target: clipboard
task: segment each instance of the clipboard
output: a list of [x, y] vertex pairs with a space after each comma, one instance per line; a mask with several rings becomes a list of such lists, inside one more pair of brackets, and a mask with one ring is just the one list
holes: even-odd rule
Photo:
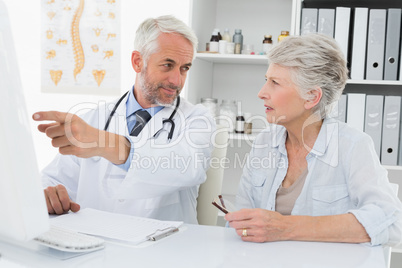
[[90, 235], [98, 236], [116, 241], [125, 242], [135, 245], [148, 241], [156, 241], [177, 232], [179, 227], [184, 223], [180, 221], [163, 221], [147, 218], [139, 217], [96, 210], [94, 209], [86, 208], [75, 213], [71, 213], [59, 216], [55, 218], [51, 219], [51, 224], [57, 226]]

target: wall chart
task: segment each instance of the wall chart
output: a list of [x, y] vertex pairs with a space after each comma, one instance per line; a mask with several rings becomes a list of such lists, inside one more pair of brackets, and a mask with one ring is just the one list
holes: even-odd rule
[[43, 92], [82, 94], [120, 95], [120, 20], [120, 0], [42, 0], [41, 57], [41, 79]]

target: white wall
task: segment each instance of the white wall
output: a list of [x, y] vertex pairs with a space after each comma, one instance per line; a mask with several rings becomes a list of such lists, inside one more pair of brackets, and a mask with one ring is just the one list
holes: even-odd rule
[[[85, 102], [97, 103], [100, 101], [110, 101], [120, 96], [99, 96], [68, 94], [53, 94], [41, 92], [40, 69], [41, 19], [41, 2], [46, 0], [3, 0], [7, 6], [10, 18], [19, 67], [29, 115], [30, 117], [35, 111], [46, 110], [51, 110], [68, 111], [78, 104]], [[121, 68], [122, 70], [121, 93], [129, 90], [134, 82], [135, 73], [132, 69], [130, 61], [133, 46], [135, 30], [140, 23], [145, 19], [149, 17], [155, 17], [160, 15], [171, 14], [189, 24], [190, 10], [190, 0], [171, 0], [167, 1], [161, 0], [116, 0], [121, 2]], [[58, 150], [51, 146], [50, 141], [45, 135], [36, 130], [37, 122], [31, 121], [33, 135], [37, 156], [39, 168], [41, 169], [52, 160]]]

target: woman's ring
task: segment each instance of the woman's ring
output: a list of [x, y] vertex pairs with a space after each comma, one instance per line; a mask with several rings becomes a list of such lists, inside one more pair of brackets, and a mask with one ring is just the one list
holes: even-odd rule
[[247, 237], [247, 229], [245, 228], [243, 228], [242, 235], [243, 237]]

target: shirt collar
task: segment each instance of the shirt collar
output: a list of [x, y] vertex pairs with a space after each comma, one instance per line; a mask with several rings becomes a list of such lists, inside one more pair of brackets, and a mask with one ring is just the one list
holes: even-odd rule
[[130, 90], [126, 103], [126, 118], [127, 118], [137, 111], [140, 110], [146, 110], [152, 117], [158, 112], [164, 108], [164, 106], [160, 106], [152, 107], [145, 109], [139, 104], [135, 97], [133, 93], [134, 91], [134, 85], [132, 89], [133, 90]]
[[[334, 135], [337, 139], [339, 132], [339, 126], [338, 121], [332, 118], [325, 118], [322, 125], [318, 136], [313, 148], [310, 153], [315, 155], [320, 156], [324, 155], [331, 141]], [[334, 140], [331, 142], [336, 142], [338, 141]]]

